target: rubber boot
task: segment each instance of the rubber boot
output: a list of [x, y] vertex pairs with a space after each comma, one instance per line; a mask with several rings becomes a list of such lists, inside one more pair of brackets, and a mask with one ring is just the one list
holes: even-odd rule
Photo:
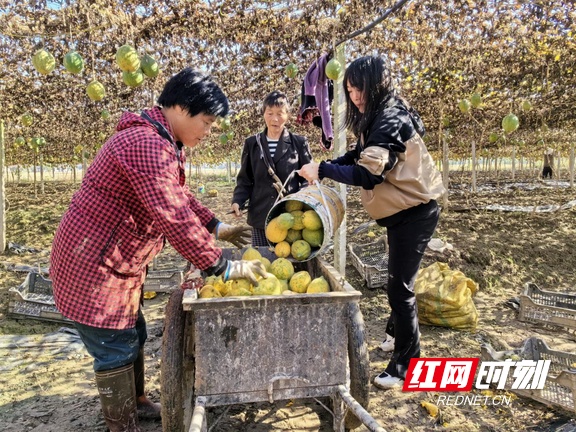
[[141, 432], [138, 423], [136, 404], [136, 393], [134, 379], [134, 371], [133, 364], [114, 369], [100, 372], [96, 372], [95, 376], [104, 418], [110, 432]]
[[145, 386], [144, 361], [144, 352], [142, 347], [141, 347], [134, 365], [134, 372], [136, 393], [136, 397], [138, 417], [142, 419], [161, 419], [161, 405], [158, 403], [154, 403], [146, 397], [144, 388]]

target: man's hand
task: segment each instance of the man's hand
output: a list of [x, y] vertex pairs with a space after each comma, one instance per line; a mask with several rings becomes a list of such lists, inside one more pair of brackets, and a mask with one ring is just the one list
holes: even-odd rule
[[257, 275], [264, 277], [267, 275], [266, 269], [263, 263], [257, 260], [241, 260], [237, 261], [229, 261], [224, 276], [224, 281], [235, 279], [249, 279], [253, 286], [258, 286]]
[[302, 166], [302, 168], [301, 169], [296, 171], [299, 175], [305, 179], [310, 183], [314, 181], [319, 179], [318, 175], [319, 163], [312, 162]]
[[227, 241], [235, 245], [236, 247], [241, 248], [244, 246], [251, 244], [252, 228], [248, 226], [244, 225], [236, 226], [230, 225], [220, 222], [217, 226], [215, 231], [216, 239]]

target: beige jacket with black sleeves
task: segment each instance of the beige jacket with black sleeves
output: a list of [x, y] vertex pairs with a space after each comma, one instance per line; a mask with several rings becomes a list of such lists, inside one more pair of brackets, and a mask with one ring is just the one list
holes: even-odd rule
[[417, 112], [408, 108], [399, 100], [391, 100], [388, 106], [377, 115], [358, 140], [356, 147], [330, 163], [320, 163], [319, 178], [327, 177], [340, 182], [361, 187], [361, 199], [364, 207], [372, 218], [379, 221], [394, 215], [401, 211], [439, 199], [445, 192], [441, 177], [422, 139], [424, 127]]
[[[405, 141], [406, 151], [402, 153], [397, 153], [397, 161], [394, 167], [385, 174], [385, 178], [382, 183], [375, 186], [373, 190], [361, 189], [361, 201], [370, 216], [376, 220], [387, 217], [409, 208], [435, 200], [439, 199], [445, 192], [441, 176], [420, 135], [416, 133], [413, 137]], [[381, 147], [371, 146], [361, 151], [358, 165], [363, 167], [373, 174], [382, 174], [384, 165], [388, 159], [389, 150]]]

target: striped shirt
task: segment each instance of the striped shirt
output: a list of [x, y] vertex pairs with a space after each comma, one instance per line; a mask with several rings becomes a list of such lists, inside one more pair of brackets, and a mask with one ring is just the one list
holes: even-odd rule
[[268, 146], [271, 157], [274, 158], [275, 153], [279, 140], [280, 139], [271, 139], [271, 138], [267, 136], [266, 139], [267, 137]]

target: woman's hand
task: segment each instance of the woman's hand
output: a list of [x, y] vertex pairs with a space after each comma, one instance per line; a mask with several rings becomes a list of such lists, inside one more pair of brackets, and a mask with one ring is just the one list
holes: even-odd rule
[[319, 163], [313, 162], [312, 162], [305, 165], [299, 170], [297, 170], [297, 173], [304, 178], [310, 183], [316, 180], [318, 180], [318, 175]]
[[242, 215], [239, 204], [237, 203], [233, 203], [231, 207], [232, 209], [233, 214], [237, 217], [239, 217]]

